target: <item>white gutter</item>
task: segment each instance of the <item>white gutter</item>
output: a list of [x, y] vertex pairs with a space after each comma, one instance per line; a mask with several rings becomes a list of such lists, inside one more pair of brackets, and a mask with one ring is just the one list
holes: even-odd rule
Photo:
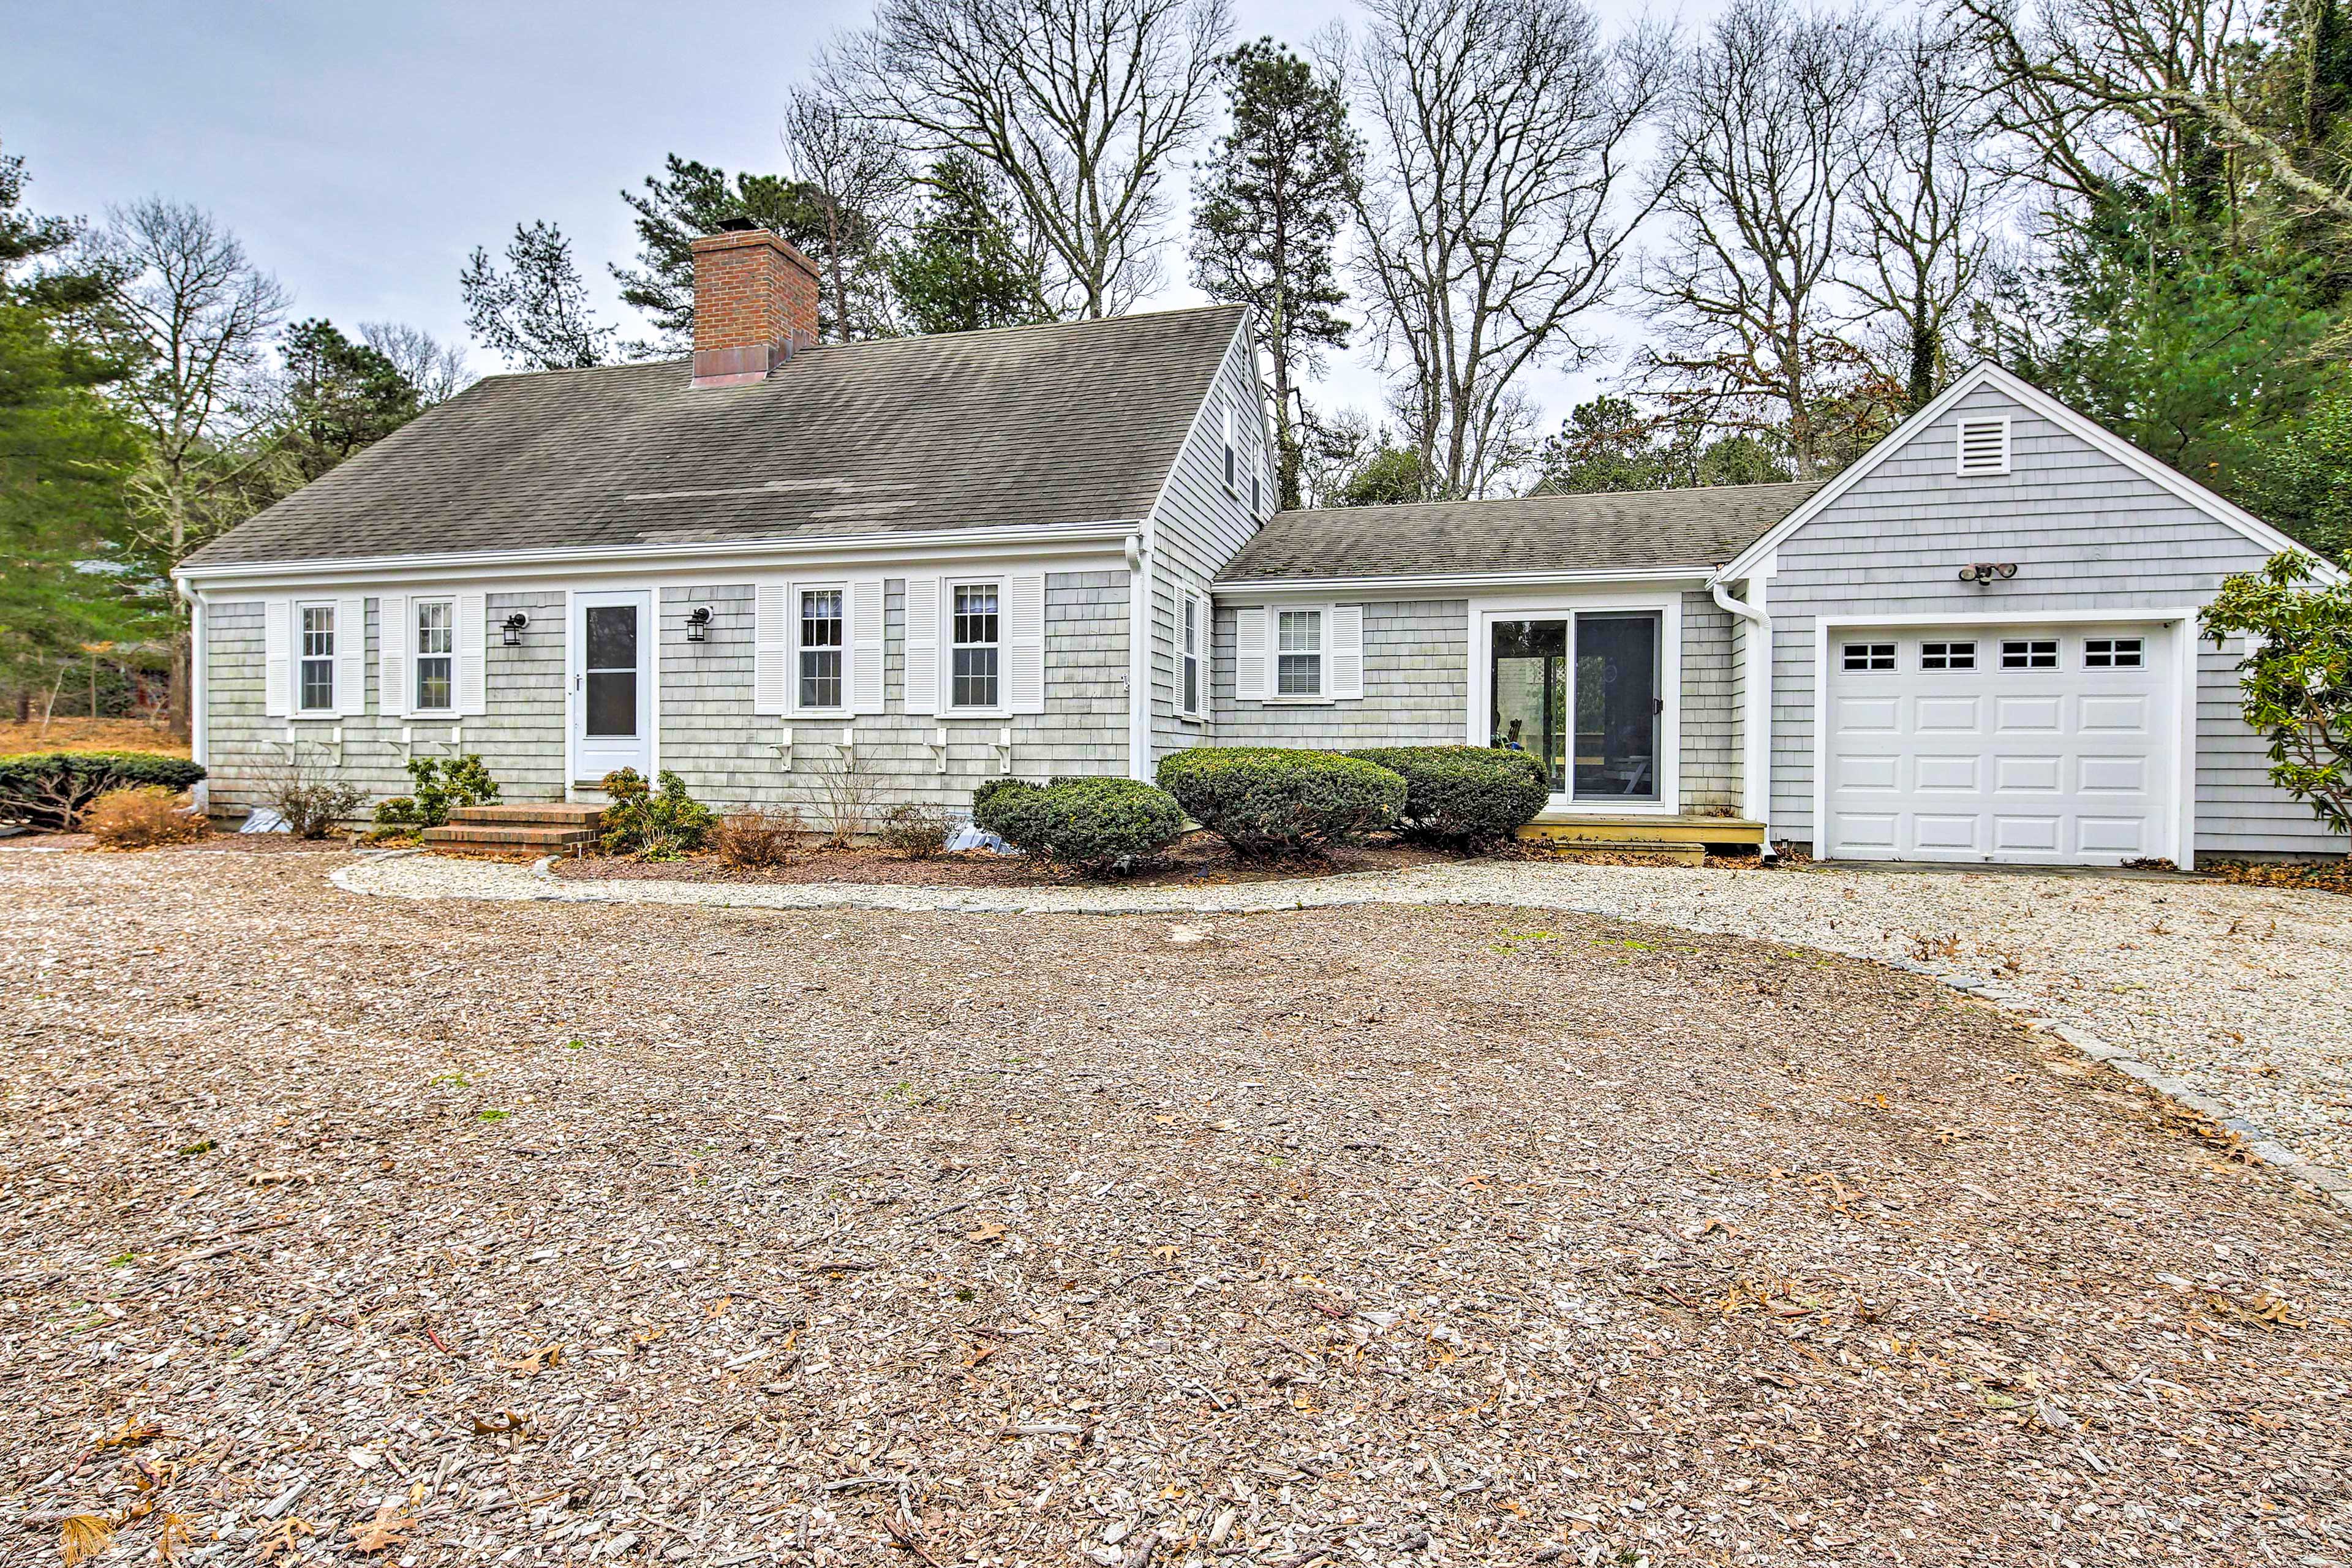
[[1717, 581], [1708, 584], [1716, 605], [1748, 625], [1748, 646], [1743, 688], [1743, 807], [1748, 818], [1764, 826], [1761, 857], [1768, 861], [1776, 858], [1769, 821], [1771, 796], [1772, 626], [1762, 605], [1765, 579], [1759, 577], [1748, 580], [1754, 603], [1733, 596], [1727, 584]]
[[845, 561], [866, 555], [920, 556], [964, 547], [1053, 549], [1079, 545], [1115, 545], [1142, 527], [1139, 521], [1107, 520], [1076, 524], [906, 530], [886, 533], [815, 535], [773, 540], [709, 539], [653, 545], [553, 547], [515, 551], [467, 552], [182, 565], [173, 574], [176, 584], [312, 578], [345, 582], [358, 576], [432, 574], [441, 576], [475, 569], [509, 575], [519, 570], [680, 563], [687, 566], [814, 556]]
[[1253, 596], [1349, 593], [1397, 595], [1416, 590], [1457, 590], [1511, 589], [1585, 584], [1694, 583], [1706, 581], [1714, 568], [1704, 564], [1642, 568], [1547, 572], [1430, 574], [1372, 577], [1287, 578], [1215, 582], [1210, 590], [1216, 598], [1247, 603]]
[[1125, 557], [1129, 575], [1129, 778], [1150, 783], [1152, 700], [1151, 661], [1151, 600], [1149, 552], [1141, 535], [1129, 534], [1125, 541]]
[[[207, 624], [206, 606], [201, 595], [184, 583], [177, 584], [177, 594], [191, 608], [191, 637], [189, 678], [191, 761], [208, 769], [208, 736]], [[191, 802], [200, 814], [209, 805], [209, 777], [191, 785]]]

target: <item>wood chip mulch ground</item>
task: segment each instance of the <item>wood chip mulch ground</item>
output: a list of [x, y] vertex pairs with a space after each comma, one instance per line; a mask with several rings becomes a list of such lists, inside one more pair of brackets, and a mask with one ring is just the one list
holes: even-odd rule
[[[797, 852], [782, 867], [731, 868], [709, 852], [666, 861], [602, 855], [561, 858], [551, 868], [566, 879], [641, 879], [748, 884], [837, 883], [868, 885], [1003, 887], [1082, 885], [1100, 879], [1020, 857], [977, 850], [914, 859], [879, 847], [833, 849], [819, 847]], [[1454, 862], [1462, 857], [1382, 838], [1334, 847], [1322, 856], [1270, 859], [1240, 858], [1213, 835], [1197, 832], [1188, 835], [1155, 863], [1110, 879], [1123, 886], [1161, 886], [1256, 881], [1349, 874]]]
[[2334, 1563], [2352, 1550], [2352, 1224], [2053, 1044], [1917, 976], [1783, 946], [1553, 914], [1361, 906], [1211, 921], [356, 900], [325, 883], [335, 856], [0, 855], [8, 1067], [0, 1099], [0, 1560], [52, 1561], [62, 1545], [207, 1563]]

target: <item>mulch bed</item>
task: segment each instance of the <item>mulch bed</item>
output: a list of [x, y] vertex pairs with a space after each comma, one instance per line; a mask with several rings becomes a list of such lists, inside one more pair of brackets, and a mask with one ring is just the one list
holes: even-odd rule
[[[1018, 857], [978, 851], [914, 860], [879, 848], [805, 850], [778, 868], [732, 868], [706, 854], [677, 860], [652, 861], [602, 856], [558, 859], [551, 869], [566, 879], [644, 879], [743, 884], [865, 884], [986, 887], [1076, 885], [1093, 879]], [[1333, 848], [1326, 857], [1250, 860], [1237, 856], [1213, 834], [1190, 834], [1157, 864], [1115, 879], [1122, 886], [1221, 884], [1298, 878], [1326, 877], [1454, 862], [1457, 856], [1384, 839]]]
[[2244, 885], [2314, 890], [2352, 896], [2352, 860], [2344, 859], [2318, 862], [2258, 862], [2199, 859], [2198, 873], [2212, 879]]
[[353, 900], [295, 856], [0, 856], [0, 921], [22, 973], [1, 995], [0, 1500], [17, 1557], [111, 1530], [118, 1553], [278, 1561], [1053, 1563], [2210, 1563], [2335, 1561], [2352, 1479], [2352, 1224], [2242, 1157], [2225, 1130], [2168, 1117], [2121, 1078], [1919, 976], [1796, 949], [1546, 911], [1364, 907], [1207, 921]]

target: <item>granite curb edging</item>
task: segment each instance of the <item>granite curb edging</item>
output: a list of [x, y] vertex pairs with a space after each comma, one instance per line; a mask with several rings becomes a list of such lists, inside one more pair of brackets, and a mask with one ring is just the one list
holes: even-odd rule
[[[802, 884], [793, 902], [729, 899], [720, 885], [619, 880], [569, 884], [552, 875], [551, 856], [528, 867], [529, 891], [518, 888], [514, 862], [445, 861], [488, 871], [479, 891], [430, 892], [359, 885], [351, 875], [390, 855], [330, 872], [330, 881], [347, 894], [425, 900], [451, 897], [508, 901], [675, 905], [790, 910], [851, 909], [914, 913], [982, 914], [1243, 915], [1381, 903], [1513, 907], [1512, 902], [1480, 894], [1449, 898], [1432, 889], [1416, 897], [1382, 896], [1403, 874], [1387, 869], [1307, 879], [1225, 885], [1183, 897], [1119, 902], [1028, 899], [994, 889], [939, 901], [907, 897], [909, 889], [886, 884]], [[2094, 1063], [2111, 1068], [2147, 1091], [2241, 1136], [2249, 1157], [2352, 1211], [2352, 1174], [2308, 1161], [2241, 1114], [2075, 1025], [2046, 1019], [2023, 997], [1969, 971], [1869, 954], [1839, 953], [1921, 976], [1997, 1008], [2032, 1032], [2052, 1036]], [[1517, 900], [1517, 907], [1541, 907], [1610, 919], [1633, 919], [1597, 906], [1556, 900]], [[1314, 897], [1281, 899], [1279, 889], [1312, 889]], [[1646, 922], [1675, 929], [1703, 929], [1654, 919]], [[692, 889], [692, 897], [655, 891]]]

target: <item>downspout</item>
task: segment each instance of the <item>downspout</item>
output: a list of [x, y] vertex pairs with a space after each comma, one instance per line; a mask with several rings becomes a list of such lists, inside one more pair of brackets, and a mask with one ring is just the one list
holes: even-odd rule
[[[200, 766], [208, 766], [208, 735], [207, 619], [205, 600], [183, 580], [175, 582], [176, 595], [190, 606], [191, 615], [190, 721], [191, 760]], [[191, 785], [191, 801], [199, 813], [207, 810], [209, 803], [209, 777]]]
[[1147, 784], [1151, 778], [1150, 760], [1152, 711], [1151, 628], [1151, 602], [1148, 550], [1141, 533], [1128, 535], [1123, 548], [1129, 574], [1129, 666], [1128, 680], [1129, 698], [1129, 777]]
[[[1770, 824], [1771, 790], [1772, 629], [1768, 613], [1758, 604], [1734, 596], [1726, 583], [1717, 579], [1708, 584], [1715, 604], [1748, 626], [1748, 648], [1743, 685], [1743, 804], [1748, 817], [1764, 826], [1761, 858], [1768, 863], [1777, 858]], [[1750, 578], [1750, 592], [1759, 602], [1763, 596], [1762, 579]]]

